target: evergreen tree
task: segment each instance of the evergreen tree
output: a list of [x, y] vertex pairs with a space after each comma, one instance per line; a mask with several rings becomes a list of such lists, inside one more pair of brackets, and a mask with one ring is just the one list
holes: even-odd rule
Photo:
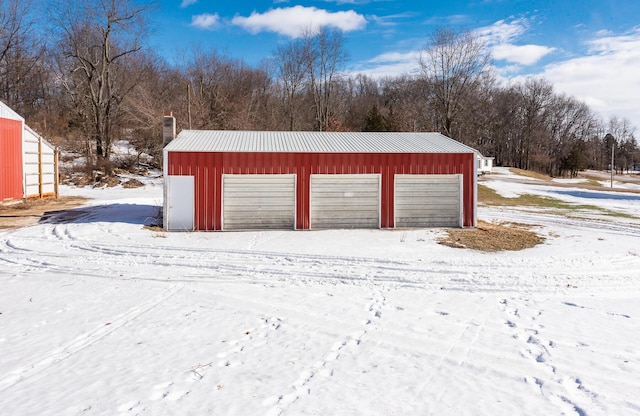
[[365, 123], [363, 131], [368, 132], [382, 132], [387, 131], [387, 125], [385, 117], [379, 112], [377, 105], [373, 105], [371, 109], [368, 113], [365, 119]]

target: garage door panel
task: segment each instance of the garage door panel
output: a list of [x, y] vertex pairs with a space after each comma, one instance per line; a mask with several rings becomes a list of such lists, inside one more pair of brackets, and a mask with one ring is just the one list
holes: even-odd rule
[[261, 195], [255, 195], [260, 191], [256, 191], [254, 195], [246, 195], [246, 193], [240, 192], [228, 192], [224, 194], [228, 201], [226, 206], [241, 206], [245, 205], [247, 200], [252, 200], [254, 204], [259, 204], [262, 206], [281, 206], [284, 199], [290, 199], [290, 193], [264, 193]]
[[248, 227], [245, 218], [235, 220], [233, 219], [229, 219], [225, 221], [225, 230], [250, 230], [273, 229], [290, 229], [290, 221], [287, 219], [283, 219], [279, 221], [272, 219], [262, 221], [258, 220], [253, 221], [250, 227]]
[[223, 175], [223, 230], [276, 229], [293, 229], [295, 225], [295, 175]]
[[[332, 210], [324, 212], [322, 217], [317, 217], [315, 221], [321, 221], [326, 219], [337, 218], [347, 218], [352, 212], [352, 210], [347, 208], [339, 210]], [[371, 221], [371, 218], [360, 218], [363, 217], [372, 217], [377, 215], [378, 211], [370, 209], [360, 209], [361, 217], [354, 217], [353, 220], [356, 221]]]
[[361, 175], [348, 175], [311, 175], [311, 228], [379, 228], [380, 220], [380, 176], [371, 174]]
[[[354, 198], [347, 198], [340, 200], [335, 198], [331, 198], [331, 200], [317, 200], [314, 204], [314, 208], [331, 208], [331, 211], [340, 211], [341, 206], [343, 208], [349, 207], [350, 209], [357, 208], [362, 211], [366, 211], [368, 207], [363, 206], [362, 199]], [[369, 208], [370, 211], [377, 212], [377, 209], [373, 208]]]
[[395, 175], [395, 226], [400, 228], [408, 227], [412, 228], [442, 226], [461, 226], [461, 200], [462, 194], [461, 175]]

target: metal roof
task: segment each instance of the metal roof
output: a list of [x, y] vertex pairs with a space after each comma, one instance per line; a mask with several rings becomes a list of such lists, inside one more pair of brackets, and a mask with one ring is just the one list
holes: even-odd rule
[[177, 137], [165, 147], [165, 151], [179, 152], [253, 152], [310, 153], [468, 153], [477, 151], [472, 148], [438, 133], [374, 132], [307, 132], [273, 131], [183, 130]]
[[6, 104], [4, 102], [0, 101], [0, 118], [2, 118], [21, 121], [24, 123], [24, 118], [17, 113]]

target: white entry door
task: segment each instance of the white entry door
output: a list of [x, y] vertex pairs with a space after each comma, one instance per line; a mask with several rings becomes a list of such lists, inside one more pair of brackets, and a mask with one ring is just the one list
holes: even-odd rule
[[194, 195], [195, 189], [193, 176], [166, 176], [166, 193], [165, 210], [164, 214], [165, 218], [165, 229], [175, 231], [192, 231], [194, 228]]

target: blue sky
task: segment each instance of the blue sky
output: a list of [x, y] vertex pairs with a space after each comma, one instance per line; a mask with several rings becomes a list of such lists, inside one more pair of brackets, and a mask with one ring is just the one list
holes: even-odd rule
[[350, 58], [347, 69], [352, 72], [363, 72], [373, 76], [393, 75], [416, 72], [419, 53], [424, 47], [430, 34], [439, 27], [474, 30], [492, 51], [497, 74], [504, 83], [513, 82], [530, 75], [541, 76], [553, 83], [557, 92], [563, 92], [583, 100], [604, 117], [614, 115], [627, 118], [635, 127], [640, 125], [640, 0], [584, 0], [580, 1], [544, 0], [483, 0], [395, 1], [391, 0], [245, 1], [211, 0], [161, 0], [161, 7], [157, 13], [153, 43], [170, 62], [180, 62], [183, 52], [196, 45], [205, 50], [211, 49], [254, 65], [270, 55], [279, 43], [285, 43], [299, 35], [301, 28], [319, 24], [343, 30]]

